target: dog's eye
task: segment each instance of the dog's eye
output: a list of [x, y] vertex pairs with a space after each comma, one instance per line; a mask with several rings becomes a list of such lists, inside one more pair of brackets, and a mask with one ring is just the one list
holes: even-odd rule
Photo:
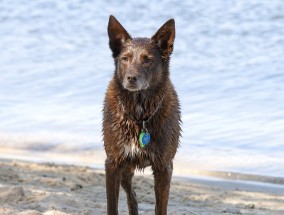
[[123, 60], [121, 61], [127, 62], [128, 61], [128, 57], [125, 56], [121, 58]]
[[143, 63], [146, 64], [150, 64], [154, 61], [148, 56], [144, 56], [143, 59]]

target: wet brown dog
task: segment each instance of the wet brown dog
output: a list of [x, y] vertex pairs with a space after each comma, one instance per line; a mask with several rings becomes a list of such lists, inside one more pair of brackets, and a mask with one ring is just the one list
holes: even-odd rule
[[173, 167], [173, 159], [175, 155], [179, 144], [180, 129], [180, 111], [178, 98], [169, 77], [169, 64], [170, 56], [173, 50], [173, 46], [175, 35], [175, 23], [172, 18], [162, 26], [152, 38], [132, 38], [114, 16], [110, 16], [108, 26], [109, 44], [112, 51], [115, 64], [115, 70], [113, 78], [109, 84], [105, 99], [103, 113], [103, 128], [104, 144], [107, 157], [105, 164], [106, 176], [107, 204], [108, 215], [118, 215], [118, 203], [120, 183], [127, 195], [128, 206], [130, 215], [138, 215], [138, 207], [135, 193], [132, 186], [132, 178], [136, 168], [141, 169], [151, 165], [154, 177], [156, 202], [155, 215], [166, 215], [170, 185]]

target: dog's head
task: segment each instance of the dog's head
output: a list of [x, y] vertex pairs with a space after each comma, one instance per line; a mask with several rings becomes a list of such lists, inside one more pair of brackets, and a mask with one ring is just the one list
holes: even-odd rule
[[130, 91], [136, 91], [149, 89], [161, 84], [163, 77], [169, 74], [163, 74], [168, 72], [168, 61], [173, 50], [173, 46], [175, 35], [175, 24], [174, 19], [170, 19], [163, 25], [160, 28], [152, 38], [132, 38], [129, 34], [114, 16], [110, 15], [108, 26], [109, 44], [110, 48], [112, 51], [116, 67], [116, 74], [120, 82], [124, 88]]

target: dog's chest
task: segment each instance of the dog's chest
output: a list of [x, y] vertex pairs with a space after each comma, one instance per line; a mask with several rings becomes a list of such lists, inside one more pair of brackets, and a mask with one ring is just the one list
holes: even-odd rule
[[142, 169], [150, 165], [151, 162], [153, 162], [155, 157], [153, 152], [152, 151], [145, 148], [141, 148], [141, 147], [138, 142], [137, 138], [134, 138], [122, 145], [121, 146], [121, 151], [120, 156], [122, 160], [130, 162], [134, 164], [139, 168]]
[[[139, 159], [143, 156], [143, 157], [147, 157], [146, 155], [151, 152], [146, 149], [141, 147], [139, 143], [139, 136], [141, 132], [142, 127], [141, 126], [138, 122], [134, 120], [130, 117], [125, 114], [124, 109], [117, 114], [118, 120], [116, 126], [113, 127], [117, 128], [115, 132], [117, 136], [117, 145], [120, 149], [120, 153], [119, 153], [122, 158]], [[135, 106], [136, 116], [142, 116], [143, 114], [143, 109], [140, 105]]]
[[124, 157], [131, 157], [133, 158], [140, 155], [141, 154], [143, 149], [141, 148], [139, 144], [139, 140], [138, 135], [139, 137], [140, 127], [136, 123], [124, 116], [122, 122], [120, 122], [119, 131], [119, 139], [118, 144], [120, 148], [120, 155]]
[[122, 152], [122, 156], [126, 157], [135, 158], [136, 156], [140, 156], [141, 155], [141, 151], [142, 149], [137, 144], [137, 142], [134, 138], [133, 140], [129, 140], [131, 141], [127, 143], [122, 146], [123, 147]]

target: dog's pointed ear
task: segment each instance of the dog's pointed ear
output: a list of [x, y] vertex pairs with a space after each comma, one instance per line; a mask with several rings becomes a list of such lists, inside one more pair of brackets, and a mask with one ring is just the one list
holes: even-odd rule
[[174, 41], [175, 37], [175, 23], [174, 19], [170, 19], [160, 27], [160, 28], [156, 33], [151, 39], [152, 40], [156, 43], [160, 50], [162, 51], [163, 57], [169, 57], [173, 50]]
[[113, 57], [117, 57], [122, 49], [123, 43], [132, 38], [131, 37], [129, 34], [119, 22], [113, 15], [110, 15], [109, 20], [108, 27], [109, 45], [113, 53]]

